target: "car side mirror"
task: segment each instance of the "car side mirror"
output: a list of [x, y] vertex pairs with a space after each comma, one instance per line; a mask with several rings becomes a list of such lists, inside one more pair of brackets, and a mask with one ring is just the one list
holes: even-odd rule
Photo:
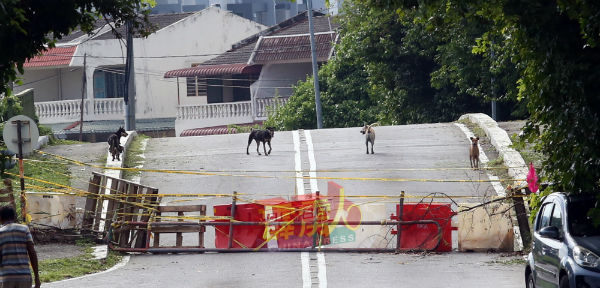
[[541, 228], [539, 231], [540, 236], [545, 238], [556, 239], [556, 240], [560, 239], [560, 233], [557, 227], [553, 226], [548, 226]]

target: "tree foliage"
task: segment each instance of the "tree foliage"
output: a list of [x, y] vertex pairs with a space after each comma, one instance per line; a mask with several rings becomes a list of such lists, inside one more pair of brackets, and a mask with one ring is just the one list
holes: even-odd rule
[[[319, 73], [324, 92], [332, 102], [323, 101], [323, 111], [349, 96], [349, 90], [330, 90], [340, 81], [361, 86], [353, 89], [361, 92], [361, 99], [371, 100], [359, 103], [358, 111], [370, 110], [376, 119], [386, 124], [398, 124], [455, 120], [461, 113], [486, 111], [487, 102], [494, 99], [508, 104], [513, 116], [529, 116], [524, 139], [532, 142], [547, 157], [541, 168], [552, 190], [574, 193], [592, 193], [598, 196], [597, 208], [591, 212], [600, 225], [600, 69], [600, 2], [591, 0], [487, 0], [465, 1], [437, 0], [430, 1], [356, 0], [346, 2], [344, 13], [340, 18], [341, 40], [336, 49], [337, 56]], [[291, 102], [312, 101], [310, 89], [300, 82]], [[303, 113], [276, 116], [305, 128], [297, 117], [314, 118], [313, 110], [306, 109]], [[357, 120], [344, 122], [330, 121], [328, 127], [340, 126], [344, 123], [360, 124], [362, 113], [346, 115]], [[341, 66], [357, 70], [341, 79]], [[327, 118], [339, 119], [334, 109], [332, 114], [323, 113], [325, 123]]]
[[[547, 156], [542, 168], [553, 190], [574, 193], [592, 193], [598, 196], [597, 208], [590, 212], [600, 225], [600, 73], [597, 68], [600, 64], [600, 21], [597, 16], [600, 11], [599, 1], [577, 0], [558, 0], [554, 1], [540, 0], [514, 0], [470, 1], [466, 2], [443, 0], [422, 2], [418, 1], [390, 1], [368, 0], [364, 4], [382, 10], [393, 9], [400, 15], [416, 11], [419, 18], [430, 24], [430, 31], [445, 31], [449, 23], [474, 22], [484, 21], [482, 35], [469, 40], [475, 45], [473, 52], [491, 61], [492, 71], [509, 63], [514, 65], [515, 72], [505, 79], [515, 79], [517, 97], [526, 103], [530, 115], [525, 136], [527, 140], [534, 142], [541, 152]], [[447, 33], [451, 37], [455, 37], [456, 33]]]
[[[504, 115], [504, 119], [511, 117], [523, 117], [525, 109], [516, 110], [515, 65], [505, 59], [488, 60], [483, 53], [473, 54], [474, 38], [482, 35], [486, 31], [481, 27], [490, 24], [481, 17], [475, 21], [448, 22], [433, 29], [434, 23], [447, 21], [442, 14], [426, 18], [417, 10], [407, 10], [383, 9], [364, 1], [346, 1], [343, 12], [338, 18], [341, 28], [340, 41], [336, 46], [335, 57], [319, 69], [324, 127], [341, 127], [356, 126], [377, 121], [383, 124], [398, 124], [452, 121], [464, 113], [488, 111], [490, 100], [497, 100], [505, 104], [506, 111], [517, 111], [514, 116]], [[315, 118], [314, 109], [297, 109], [300, 105], [310, 108], [308, 101], [314, 102], [312, 83], [302, 82], [297, 85], [294, 95], [290, 99], [290, 107], [283, 109], [273, 117], [275, 124], [290, 123], [295, 125], [275, 125], [281, 128], [314, 128], [314, 125], [301, 126]]]
[[149, 12], [146, 8], [150, 1], [138, 0], [92, 0], [38, 1], [4, 0], [0, 4], [0, 55], [0, 94], [10, 92], [10, 85], [16, 78], [16, 70], [23, 74], [23, 64], [37, 54], [53, 46], [56, 41], [76, 29], [80, 29], [85, 32], [91, 32], [97, 19], [101, 18], [108, 22], [112, 22], [115, 27], [123, 25], [127, 19], [131, 19], [135, 31], [145, 36], [152, 31], [147, 16]]

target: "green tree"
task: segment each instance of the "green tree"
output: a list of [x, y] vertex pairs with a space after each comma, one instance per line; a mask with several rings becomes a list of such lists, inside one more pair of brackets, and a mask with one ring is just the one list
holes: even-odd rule
[[10, 85], [16, 78], [16, 70], [23, 74], [23, 65], [25, 61], [32, 58], [37, 54], [53, 46], [56, 41], [78, 28], [85, 32], [91, 32], [97, 19], [101, 18], [113, 23], [115, 27], [123, 25], [126, 20], [132, 20], [134, 30], [145, 37], [153, 30], [147, 18], [149, 11], [147, 7], [154, 1], [136, 0], [90, 0], [38, 1], [3, 0], [0, 4], [0, 52], [0, 94], [10, 94]]
[[[485, 53], [473, 53], [474, 39], [483, 35], [491, 22], [479, 16], [475, 21], [450, 22], [442, 10], [433, 17], [415, 9], [400, 10], [392, 9], [383, 9], [366, 1], [346, 1], [343, 12], [338, 18], [341, 28], [334, 58], [320, 68], [319, 75], [323, 112], [324, 127], [341, 127], [356, 126], [377, 121], [383, 124], [399, 124], [454, 121], [463, 113], [489, 111], [489, 101], [494, 99], [505, 105], [506, 110], [514, 112], [518, 106], [525, 107], [517, 100], [515, 83], [518, 75], [514, 64], [505, 58], [499, 57], [489, 60]], [[314, 109], [297, 110], [301, 103], [314, 100], [312, 84], [299, 83], [290, 101], [290, 107], [281, 111], [275, 116], [281, 124], [283, 119], [297, 125], [277, 127], [315, 128], [313, 126], [300, 126], [302, 122], [313, 121]], [[524, 117], [522, 109], [518, 112], [504, 117]], [[313, 104], [306, 103], [306, 108]]]
[[[430, 22], [431, 29], [445, 29], [446, 23], [483, 20], [489, 23], [481, 36], [471, 40], [474, 46], [473, 52], [486, 58], [495, 66], [497, 62], [510, 60], [514, 65], [518, 76], [516, 82], [518, 98], [526, 103], [530, 114], [525, 138], [536, 143], [542, 153], [547, 156], [542, 168], [553, 191], [566, 191], [572, 193], [590, 193], [597, 196], [597, 208], [590, 212], [595, 218], [596, 223], [600, 223], [600, 73], [597, 68], [600, 64], [600, 21], [597, 16], [600, 11], [600, 6], [596, 0], [558, 0], [554, 1], [540, 0], [513, 0], [471, 1], [457, 5], [455, 1], [443, 0], [422, 2], [418, 1], [391, 1], [365, 0], [364, 4], [380, 10], [394, 10], [400, 15], [417, 11], [422, 19], [434, 19], [438, 17], [444, 20]], [[492, 58], [492, 50], [496, 58]]]

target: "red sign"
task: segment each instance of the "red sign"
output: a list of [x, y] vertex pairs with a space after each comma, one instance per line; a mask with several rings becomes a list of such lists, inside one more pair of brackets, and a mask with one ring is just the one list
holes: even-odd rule
[[527, 176], [527, 182], [529, 186], [529, 190], [533, 193], [535, 193], [537, 192], [539, 188], [538, 177], [537, 177], [535, 169], [532, 163], [530, 161], [529, 168], [529, 172]]
[[317, 205], [318, 209], [315, 209], [316, 200], [304, 200], [300, 201], [294, 201], [281, 203], [272, 207], [273, 214], [269, 215], [269, 221], [284, 222], [302, 222], [302, 225], [288, 225], [274, 226], [270, 228], [269, 235], [277, 234], [277, 244], [279, 248], [304, 248], [313, 246], [313, 235], [317, 233], [316, 245], [325, 245], [329, 244], [329, 232], [328, 225], [324, 225], [314, 224], [315, 218], [315, 211], [317, 212], [316, 218], [317, 222], [327, 220], [327, 215], [325, 207], [321, 205]]

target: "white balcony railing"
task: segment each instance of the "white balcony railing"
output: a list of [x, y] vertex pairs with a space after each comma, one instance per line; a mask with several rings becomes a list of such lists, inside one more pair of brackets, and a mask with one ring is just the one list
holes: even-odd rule
[[276, 97], [274, 98], [261, 98], [255, 99], [255, 118], [258, 120], [266, 120], [270, 114], [274, 112], [277, 107], [284, 106], [288, 99], [287, 97]]
[[201, 119], [224, 118], [252, 117], [252, 107], [250, 101], [246, 101], [244, 102], [216, 103], [212, 104], [179, 106], [178, 111], [177, 119], [185, 120], [192, 119]]
[[[276, 98], [260, 98], [253, 101], [218, 103], [212, 104], [179, 106], [177, 109], [177, 122], [181, 123], [184, 122], [189, 123], [190, 127], [196, 127], [194, 128], [233, 124], [247, 123], [259, 120], [265, 120], [277, 107], [286, 104], [288, 97], [278, 97]], [[63, 101], [37, 102], [35, 104], [36, 112], [42, 124], [64, 123], [78, 121], [81, 116], [81, 100], [65, 100]], [[106, 99], [85, 99], [83, 105], [84, 121], [106, 120], [120, 120], [124, 119], [125, 113], [125, 104], [122, 98], [110, 98]]]
[[[62, 101], [37, 102], [34, 104], [41, 124], [63, 123], [80, 120], [81, 114], [81, 100], [64, 100]], [[123, 119], [125, 112], [125, 106], [123, 98], [109, 98], [107, 99], [85, 99], [83, 105], [84, 118], [86, 121], [103, 120], [112, 120]]]
[[267, 119], [268, 115], [273, 112], [276, 107], [283, 105], [287, 102], [287, 98], [263, 98], [252, 101], [221, 103], [198, 105], [193, 105], [179, 106], [177, 112], [177, 117], [175, 125], [176, 135], [180, 135], [181, 132], [187, 129], [217, 126], [235, 124], [250, 123], [259, 120], [263, 120]]

